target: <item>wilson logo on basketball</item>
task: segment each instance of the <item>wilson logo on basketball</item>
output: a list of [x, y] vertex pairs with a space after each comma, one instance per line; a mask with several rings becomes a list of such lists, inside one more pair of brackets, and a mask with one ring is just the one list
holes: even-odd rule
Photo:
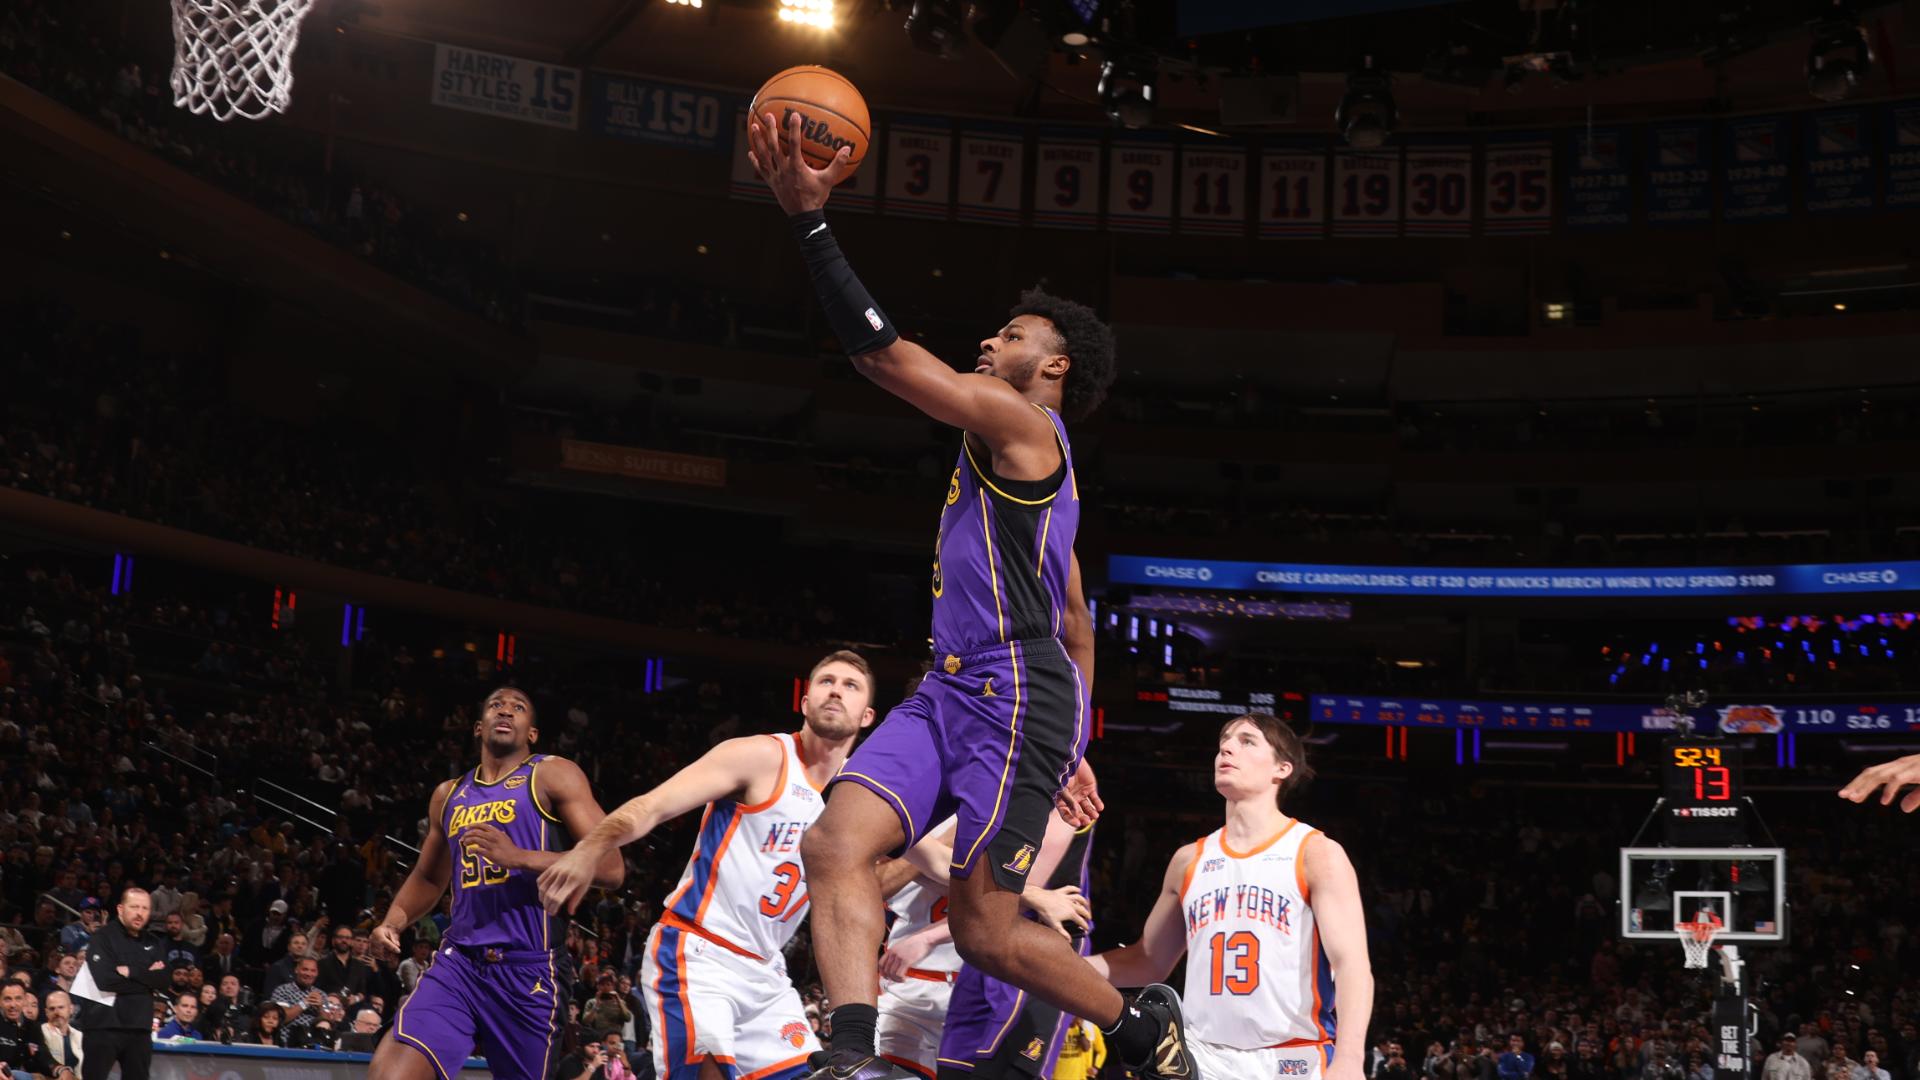
[[795, 1020], [784, 1025], [781, 1030], [781, 1038], [795, 1048], [799, 1048], [804, 1046], [808, 1029], [806, 1025]]
[[[827, 121], [813, 119], [801, 114], [801, 135], [806, 141], [822, 147], [830, 154], [836, 153], [841, 147], [854, 147], [854, 141], [835, 135]], [[798, 110], [788, 107], [781, 119], [783, 125], [789, 124]]]

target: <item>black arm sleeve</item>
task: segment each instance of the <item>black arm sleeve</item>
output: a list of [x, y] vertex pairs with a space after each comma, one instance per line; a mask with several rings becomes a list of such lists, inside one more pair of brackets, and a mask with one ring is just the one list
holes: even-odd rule
[[826, 222], [824, 212], [816, 210], [792, 215], [789, 220], [826, 319], [848, 355], [859, 356], [879, 350], [898, 341], [898, 333], [852, 270]]

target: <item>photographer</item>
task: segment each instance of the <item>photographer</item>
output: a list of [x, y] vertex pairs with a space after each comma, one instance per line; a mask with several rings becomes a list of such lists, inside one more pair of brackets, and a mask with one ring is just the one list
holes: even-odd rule
[[1413, 1080], [1412, 1073], [1407, 1063], [1402, 1044], [1396, 1040], [1388, 1043], [1385, 1049], [1385, 1054], [1375, 1075], [1375, 1080]]
[[562, 1059], [555, 1075], [556, 1080], [606, 1080], [604, 1069], [608, 1059], [605, 1042], [597, 1040], [585, 1043], [579, 1051]]
[[599, 1040], [608, 1035], [622, 1035], [626, 1025], [632, 1018], [631, 1011], [617, 991], [616, 981], [612, 975], [603, 973], [598, 978], [596, 995], [583, 1011], [582, 1024]]

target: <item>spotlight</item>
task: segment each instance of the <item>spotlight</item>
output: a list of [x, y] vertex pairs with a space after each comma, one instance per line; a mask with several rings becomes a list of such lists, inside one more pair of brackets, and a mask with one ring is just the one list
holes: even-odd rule
[[831, 29], [834, 25], [834, 0], [781, 0], [777, 14], [780, 21], [822, 29]]
[[1837, 19], [1816, 25], [1813, 42], [1805, 65], [1809, 92], [1816, 99], [1827, 102], [1838, 102], [1851, 97], [1872, 69], [1873, 55], [1866, 32], [1851, 20]]
[[1152, 122], [1157, 96], [1157, 69], [1152, 61], [1133, 58], [1109, 59], [1103, 64], [1097, 90], [1100, 103], [1111, 120], [1129, 129], [1145, 127]]
[[914, 0], [905, 25], [908, 35], [917, 49], [944, 58], [950, 57], [960, 46], [963, 40], [961, 6], [958, 0]]
[[1348, 76], [1347, 89], [1336, 110], [1335, 124], [1347, 144], [1357, 149], [1369, 150], [1381, 147], [1392, 136], [1397, 119], [1397, 109], [1391, 93], [1391, 76], [1375, 70], [1371, 55], [1363, 59], [1361, 68]]

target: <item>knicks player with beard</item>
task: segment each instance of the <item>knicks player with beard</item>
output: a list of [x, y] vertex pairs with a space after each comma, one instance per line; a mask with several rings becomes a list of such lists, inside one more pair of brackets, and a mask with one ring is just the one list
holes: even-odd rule
[[794, 112], [781, 149], [774, 114], [749, 118], [750, 159], [784, 211], [826, 319], [858, 372], [932, 419], [959, 429], [959, 447], [936, 534], [931, 592], [935, 668], [862, 747], [833, 788], [827, 811], [806, 840], [816, 903], [815, 958], [831, 1005], [832, 1047], [818, 1067], [817, 1080], [906, 1080], [913, 1074], [876, 1054], [877, 957], [885, 929], [876, 860], [915, 847], [934, 823], [957, 815], [948, 917], [960, 956], [983, 973], [1103, 1027], [1119, 1060], [1149, 1080], [1193, 1080], [1176, 994], [1157, 986], [1132, 1006], [1087, 967], [1065, 939], [1021, 917], [1020, 899], [1057, 799], [1074, 826], [1088, 825], [1100, 808], [1093, 779], [1082, 767], [1088, 729], [1085, 706], [1093, 656], [1092, 626], [1072, 548], [1081, 512], [1067, 424], [1087, 417], [1106, 394], [1115, 366], [1113, 332], [1087, 306], [1030, 291], [981, 346], [971, 372], [960, 372], [898, 332], [849, 266], [823, 211], [833, 187], [852, 172], [849, 150], [820, 170], [802, 158], [801, 118]]
[[1174, 854], [1139, 942], [1091, 957], [1092, 966], [1118, 986], [1148, 985], [1166, 977], [1184, 953], [1187, 959], [1183, 999], [1192, 1055], [1202, 1075], [1210, 1078], [1281, 1077], [1309, 1080], [1361, 1080], [1373, 991], [1363, 909], [1355, 872], [1344, 850], [1320, 831], [1286, 816], [1279, 806], [1289, 792], [1311, 774], [1300, 738], [1282, 720], [1255, 713], [1231, 720], [1221, 730], [1214, 761], [1214, 785], [1225, 801], [1225, 825]]
[[[570, 838], [586, 834], [604, 818], [582, 771], [571, 761], [532, 752], [539, 735], [532, 700], [517, 688], [501, 687], [485, 700], [474, 733], [482, 740], [479, 764], [467, 774], [439, 785], [431, 797], [427, 833], [417, 862], [370, 938], [376, 953], [390, 959], [400, 953], [400, 934], [432, 909], [452, 882], [451, 922], [433, 962], [400, 1010], [369, 1066], [370, 1080], [453, 1080], [477, 1047], [495, 1076], [508, 1080], [546, 1080], [554, 1064], [572, 981], [563, 922], [542, 909], [535, 876], [553, 864]], [[596, 859], [589, 872], [596, 883], [612, 889], [622, 883], [625, 868], [616, 852]]]
[[620, 806], [539, 878], [539, 893], [549, 912], [573, 911], [595, 882], [595, 868], [619, 849], [694, 808], [705, 807], [692, 857], [647, 941], [640, 977], [652, 1025], [652, 1058], [659, 1080], [784, 1080], [800, 1074], [817, 1043], [786, 970], [783, 950], [806, 915], [810, 899], [800, 840], [825, 807], [822, 791], [846, 761], [858, 733], [872, 722], [871, 671], [859, 654], [839, 650], [813, 665], [802, 702], [803, 726], [799, 732], [734, 738], [721, 743], [658, 787]]

